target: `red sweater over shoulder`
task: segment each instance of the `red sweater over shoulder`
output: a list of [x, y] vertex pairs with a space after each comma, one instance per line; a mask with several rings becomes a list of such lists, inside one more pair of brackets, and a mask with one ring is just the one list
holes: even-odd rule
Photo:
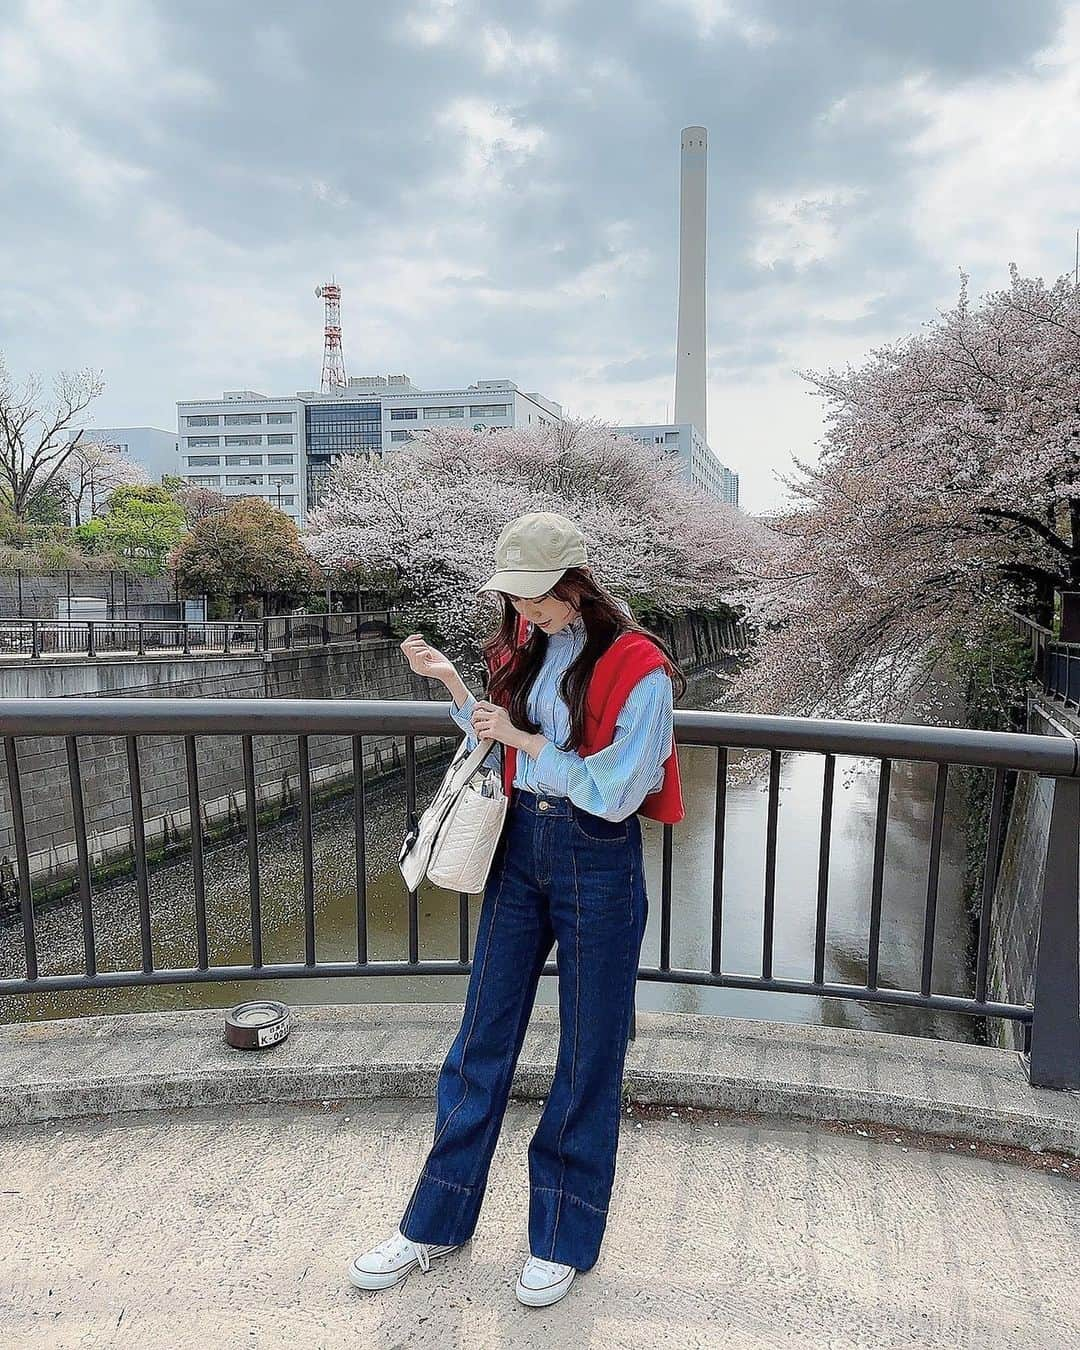
[[[629, 631], [618, 636], [597, 661], [586, 692], [584, 740], [577, 753], [584, 757], [612, 744], [617, 720], [631, 691], [640, 679], [655, 669], [670, 667], [666, 655], [644, 634]], [[666, 823], [676, 823], [685, 816], [677, 751], [674, 744], [663, 766], [664, 776], [660, 787], [645, 798], [638, 810], [644, 816]], [[504, 790], [510, 795], [516, 768], [516, 748], [504, 746]], [[526, 622], [519, 617], [517, 640], [519, 646], [525, 640]], [[516, 656], [516, 649], [495, 662], [493, 669]]]

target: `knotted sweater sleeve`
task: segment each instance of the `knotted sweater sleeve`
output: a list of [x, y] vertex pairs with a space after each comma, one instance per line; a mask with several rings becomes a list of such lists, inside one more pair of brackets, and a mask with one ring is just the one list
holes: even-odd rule
[[572, 802], [588, 812], [617, 822], [633, 814], [662, 778], [663, 766], [671, 751], [673, 728], [673, 685], [666, 670], [658, 668], [643, 676], [633, 687], [617, 719], [612, 744], [587, 756], [560, 749], [549, 741], [534, 761], [537, 777], [544, 790], [568, 796]]

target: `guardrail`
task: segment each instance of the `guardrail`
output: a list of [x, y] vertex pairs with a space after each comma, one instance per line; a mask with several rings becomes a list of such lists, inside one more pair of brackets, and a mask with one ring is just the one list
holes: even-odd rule
[[[675, 724], [678, 744], [715, 748], [712, 891], [708, 967], [682, 968], [671, 965], [673, 826], [662, 827], [659, 964], [640, 968], [641, 980], [816, 995], [1007, 1019], [1024, 1027], [1031, 1083], [1042, 1086], [1080, 1088], [1080, 758], [1077, 741], [1060, 737], [922, 726], [678, 711]], [[446, 736], [446, 704], [407, 701], [205, 700], [63, 698], [0, 702], [8, 792], [14, 829], [24, 974], [0, 980], [0, 995], [194, 982], [318, 977], [465, 974], [470, 969], [468, 896], [460, 895], [458, 952], [440, 959], [420, 959], [418, 895], [403, 896], [408, 918], [407, 949], [400, 960], [369, 960], [365, 853], [364, 736], [403, 736], [407, 812], [416, 809], [416, 736]], [[79, 863], [84, 970], [46, 975], [40, 970], [19, 764], [21, 738], [64, 737], [67, 749], [67, 786]], [[1043, 880], [1032, 1006], [996, 1001], [987, 994], [992, 909], [1005, 821], [1006, 777], [1022, 771], [1053, 778], [1053, 805]], [[126, 758], [140, 923], [141, 969], [98, 970], [79, 745], [91, 736], [121, 737]], [[183, 736], [192, 849], [197, 965], [183, 969], [159, 969], [153, 953], [141, 775], [147, 737]], [[240, 738], [245, 775], [245, 833], [250, 899], [251, 963], [216, 966], [209, 964], [197, 746], [203, 738]], [[837, 756], [876, 757], [880, 766], [864, 983], [849, 985], [824, 978], [833, 793]], [[259, 878], [259, 838], [252, 738], [260, 736], [296, 737], [299, 761], [304, 959], [296, 962], [263, 962]], [[918, 988], [887, 988], [879, 980], [883, 939], [882, 904], [891, 767], [899, 759], [937, 765]], [[934, 944], [949, 768], [981, 765], [993, 773], [973, 976], [968, 990], [940, 991], [934, 978]], [[351, 852], [355, 882], [355, 961], [317, 961], [309, 737], [347, 737], [353, 764]], [[769, 769], [759, 971], [724, 970], [720, 955], [725, 917], [724, 868], [729, 750], [743, 748], [768, 751]], [[808, 865], [807, 883], [817, 890], [811, 977], [800, 979], [775, 973], [775, 932], [784, 921], [783, 897], [777, 895], [776, 866], [782, 756], [791, 751], [814, 752], [825, 758], [816, 872]]]
[[1019, 634], [1027, 639], [1034, 659], [1034, 677], [1040, 681], [1045, 681], [1047, 666], [1047, 650], [1054, 645], [1053, 633], [1049, 628], [1014, 610], [1010, 612]]
[[188, 621], [180, 620], [67, 620], [15, 619], [0, 620], [0, 656], [16, 656], [35, 660], [53, 656], [85, 656], [91, 659], [113, 656], [236, 654], [330, 645], [375, 636], [389, 636], [393, 630], [391, 610], [364, 612], [290, 615], [251, 620]]
[[1018, 632], [1028, 640], [1033, 656], [1033, 675], [1047, 695], [1072, 708], [1080, 709], [1080, 643], [1071, 643], [1055, 640], [1052, 630], [1026, 616], [1012, 610], [1012, 616]]

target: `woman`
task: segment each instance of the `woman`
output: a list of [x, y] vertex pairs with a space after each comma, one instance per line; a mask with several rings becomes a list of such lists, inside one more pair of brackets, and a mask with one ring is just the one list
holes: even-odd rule
[[451, 716], [471, 736], [500, 742], [509, 810], [483, 898], [462, 1024], [439, 1075], [434, 1141], [395, 1236], [353, 1260], [349, 1278], [358, 1288], [384, 1289], [468, 1241], [475, 1227], [516, 1064], [543, 966], [556, 942], [559, 977], [560, 1042], [552, 1086], [530, 1147], [529, 1256], [516, 1282], [517, 1299], [529, 1306], [547, 1306], [564, 1297], [577, 1273], [594, 1266], [605, 1227], [619, 1130], [622, 1075], [647, 908], [639, 812], [667, 823], [683, 818], [681, 789], [672, 733], [673, 700], [686, 686], [673, 656], [590, 574], [583, 536], [570, 519], [549, 513], [530, 513], [507, 525], [496, 544], [497, 570], [480, 589], [503, 595], [503, 622], [484, 647], [490, 676], [485, 701], [474, 700], [451, 662], [414, 633], [401, 644], [412, 670], [441, 680], [452, 697]]

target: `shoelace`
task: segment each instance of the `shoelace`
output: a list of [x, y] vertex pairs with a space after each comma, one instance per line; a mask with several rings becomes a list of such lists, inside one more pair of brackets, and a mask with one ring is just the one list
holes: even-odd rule
[[554, 1277], [562, 1277], [568, 1269], [566, 1265], [552, 1261], [534, 1257], [530, 1257], [531, 1264], [545, 1273]]
[[388, 1256], [392, 1258], [399, 1256], [409, 1256], [417, 1261], [422, 1271], [426, 1272], [430, 1270], [430, 1258], [426, 1245], [414, 1242], [403, 1235], [397, 1235], [381, 1245], [381, 1249]]

